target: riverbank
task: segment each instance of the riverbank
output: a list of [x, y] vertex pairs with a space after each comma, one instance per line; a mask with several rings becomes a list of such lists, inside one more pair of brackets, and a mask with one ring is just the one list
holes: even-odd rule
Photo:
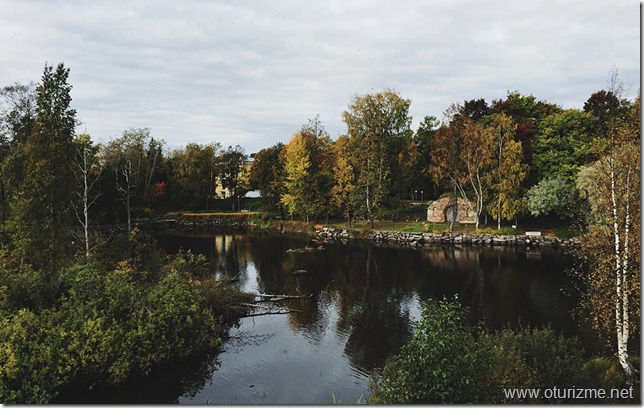
[[182, 214], [175, 219], [174, 224], [174, 228], [178, 230], [206, 230], [217, 231], [240, 230], [244, 230], [256, 224], [256, 219], [261, 219], [262, 213], [254, 212], [242, 212], [238, 213], [194, 213]]
[[466, 233], [460, 232], [430, 233], [420, 233], [393, 231], [369, 230], [362, 236], [357, 236], [352, 230], [329, 227], [323, 227], [315, 230], [314, 235], [321, 240], [335, 240], [366, 239], [374, 243], [382, 245], [406, 246], [415, 248], [432, 247], [439, 245], [482, 246], [518, 246], [539, 247], [543, 246], [556, 247], [576, 247], [582, 243], [578, 237], [567, 239], [539, 235], [535, 232], [531, 234], [503, 235], [495, 235], [487, 233]]
[[182, 214], [174, 221], [174, 228], [178, 230], [199, 230], [223, 232], [229, 231], [264, 230], [276, 230], [282, 233], [288, 232], [308, 235], [324, 242], [333, 241], [366, 240], [381, 246], [400, 246], [418, 248], [429, 248], [442, 245], [477, 246], [514, 246], [537, 247], [578, 247], [581, 243], [580, 237], [564, 238], [542, 235], [540, 231], [527, 232], [523, 234], [502, 234], [463, 232], [410, 232], [391, 230], [356, 228], [342, 228], [326, 226], [317, 224], [312, 225], [297, 221], [268, 219], [260, 213], [254, 212], [239, 213]]

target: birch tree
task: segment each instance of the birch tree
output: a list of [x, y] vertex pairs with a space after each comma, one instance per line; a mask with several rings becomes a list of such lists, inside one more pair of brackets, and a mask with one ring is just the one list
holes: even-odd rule
[[488, 128], [493, 137], [495, 168], [492, 174], [492, 195], [489, 207], [490, 212], [497, 221], [497, 229], [501, 229], [501, 220], [508, 220], [514, 218], [522, 209], [524, 205], [522, 201], [520, 187], [527, 174], [527, 165], [522, 163], [523, 156], [521, 144], [514, 140], [516, 125], [510, 116], [503, 113], [493, 115], [491, 124]]
[[95, 188], [100, 176], [102, 170], [98, 158], [99, 146], [93, 144], [88, 134], [81, 134], [76, 137], [73, 142], [76, 149], [76, 157], [71, 163], [72, 168], [77, 184], [76, 192], [79, 198], [82, 216], [78, 213], [78, 208], [76, 208], [76, 215], [83, 229], [83, 237], [84, 241], [85, 255], [89, 256], [90, 251], [89, 228], [89, 209], [96, 201], [99, 195]]
[[494, 149], [493, 138], [493, 134], [481, 125], [467, 118], [464, 125], [462, 141], [463, 146], [461, 150], [460, 160], [463, 162], [463, 172], [461, 179], [461, 184], [469, 184], [476, 200], [475, 206], [476, 220], [475, 226], [478, 230], [481, 214], [484, 207], [485, 198], [488, 194], [490, 175], [494, 161], [493, 153]]
[[[635, 370], [629, 361], [628, 340], [636, 330], [640, 317], [639, 301], [640, 297], [640, 138], [637, 124], [630, 124], [611, 114], [605, 138], [596, 142], [600, 158], [592, 167], [594, 181], [585, 191], [597, 216], [597, 222], [589, 227], [589, 231], [583, 238], [582, 256], [588, 266], [588, 271], [579, 273], [586, 285], [581, 302], [592, 314], [594, 327], [604, 334], [612, 333], [608, 342], [615, 347], [618, 360], [628, 381], [633, 382]], [[614, 72], [609, 83], [609, 92], [621, 96], [621, 86]]]
[[117, 192], [125, 206], [128, 231], [131, 231], [132, 217], [138, 211], [147, 203], [149, 191], [155, 174], [159, 167], [163, 157], [162, 153], [164, 142], [150, 137], [150, 128], [134, 128], [124, 131], [122, 136], [109, 142], [104, 150], [104, 158], [108, 166], [113, 173]]

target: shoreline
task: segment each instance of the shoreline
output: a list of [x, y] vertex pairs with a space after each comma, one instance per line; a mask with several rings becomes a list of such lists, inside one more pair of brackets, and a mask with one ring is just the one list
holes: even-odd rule
[[399, 246], [418, 248], [429, 248], [442, 245], [477, 246], [513, 246], [536, 247], [546, 246], [551, 247], [575, 247], [580, 245], [581, 241], [578, 237], [567, 239], [553, 237], [518, 234], [514, 235], [495, 235], [487, 233], [471, 233], [457, 232], [433, 233], [429, 232], [423, 233], [376, 230], [369, 230], [364, 237], [355, 237], [352, 230], [341, 229], [330, 227], [324, 227], [315, 231], [314, 235], [320, 239], [346, 240], [353, 239], [364, 239], [374, 243], [381, 244], [390, 243]]
[[173, 228], [178, 231], [213, 231], [218, 232], [260, 230], [273, 230], [281, 233], [290, 232], [304, 234], [322, 241], [338, 241], [363, 240], [378, 244], [390, 244], [396, 246], [419, 248], [428, 248], [444, 245], [475, 246], [488, 246], [559, 247], [570, 248], [580, 246], [581, 242], [580, 237], [575, 237], [566, 239], [534, 234], [496, 235], [488, 233], [448, 232], [443, 233], [390, 231], [373, 229], [362, 233], [352, 229], [321, 226], [300, 228], [289, 228], [284, 222], [255, 224], [254, 219], [247, 214], [230, 216], [217, 214], [206, 217], [184, 216], [177, 218]]

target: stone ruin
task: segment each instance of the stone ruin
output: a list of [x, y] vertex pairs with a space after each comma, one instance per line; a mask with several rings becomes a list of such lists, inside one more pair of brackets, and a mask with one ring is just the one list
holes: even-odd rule
[[454, 219], [455, 222], [462, 223], [476, 223], [476, 213], [474, 205], [472, 202], [463, 198], [445, 197], [431, 202], [430, 203], [427, 210], [427, 222], [450, 222]]

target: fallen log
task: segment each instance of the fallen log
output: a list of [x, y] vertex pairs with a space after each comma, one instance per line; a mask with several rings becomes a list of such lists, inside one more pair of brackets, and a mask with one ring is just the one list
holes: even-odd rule
[[280, 314], [293, 313], [297, 313], [302, 312], [299, 310], [287, 308], [281, 307], [283, 308], [276, 308], [271, 306], [261, 305], [250, 303], [241, 303], [242, 306], [244, 306], [261, 309], [270, 311], [272, 314], [276, 314], [271, 312], [279, 312]]
[[314, 295], [313, 294], [307, 295], [309, 296], [301, 295], [296, 295], [276, 294], [255, 294], [256, 297], [262, 298], [267, 300], [268, 301], [275, 301], [291, 299], [299, 299], [310, 298]]

